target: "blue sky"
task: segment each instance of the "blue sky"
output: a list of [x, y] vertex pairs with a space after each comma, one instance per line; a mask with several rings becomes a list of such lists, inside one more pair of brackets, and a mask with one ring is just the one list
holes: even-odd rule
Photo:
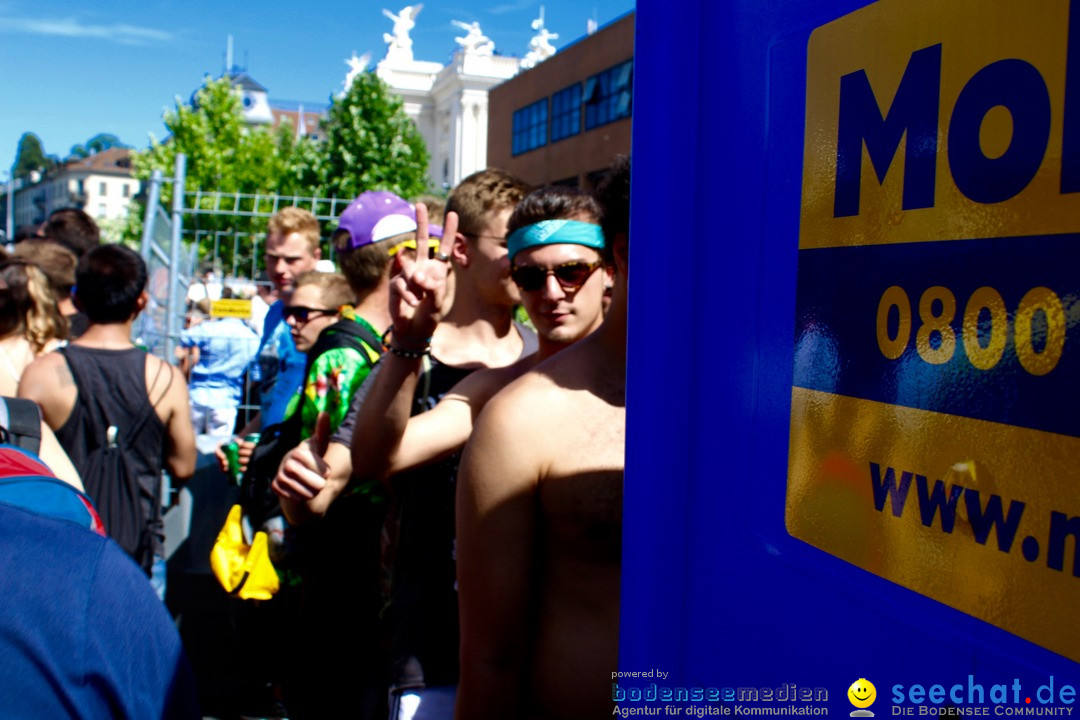
[[[219, 75], [223, 69], [227, 35], [234, 35], [234, 60], [267, 88], [272, 99], [326, 103], [331, 93], [340, 89], [351, 53], [371, 52], [376, 62], [386, 54], [382, 34], [393, 26], [382, 14], [383, 7], [395, 12], [413, 0], [293, 2], [270, 0], [219, 3], [206, 0], [111, 0], [107, 3], [61, 0], [0, 0], [0, 180], [7, 180], [20, 136], [27, 131], [38, 133], [48, 153], [65, 157], [73, 146], [100, 132], [111, 132], [133, 147], [146, 147], [150, 133], [161, 139], [165, 134], [161, 115], [179, 96], [187, 100], [206, 74]], [[446, 62], [457, 47], [453, 37], [465, 34], [452, 21], [478, 21], [501, 54], [523, 56], [533, 32], [529, 25], [544, 4], [547, 29], [560, 35], [553, 43], [558, 49], [585, 34], [587, 20], [595, 19], [602, 25], [633, 9], [635, 0], [432, 0], [425, 3], [411, 34], [416, 59]]]

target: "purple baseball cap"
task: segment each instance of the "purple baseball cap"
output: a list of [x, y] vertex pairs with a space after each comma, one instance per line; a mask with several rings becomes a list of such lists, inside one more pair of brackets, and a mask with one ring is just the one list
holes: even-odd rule
[[404, 233], [417, 230], [414, 207], [395, 194], [387, 191], [369, 191], [363, 193], [353, 200], [339, 217], [338, 228], [349, 233], [351, 250]]

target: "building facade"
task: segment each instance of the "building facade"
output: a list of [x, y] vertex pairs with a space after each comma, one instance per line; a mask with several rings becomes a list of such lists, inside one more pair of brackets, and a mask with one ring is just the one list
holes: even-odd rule
[[449, 65], [403, 58], [390, 53], [376, 67], [376, 74], [402, 99], [405, 112], [413, 120], [425, 142], [430, 156], [429, 178], [433, 187], [450, 188], [472, 173], [487, 167], [488, 94], [490, 89], [519, 73], [520, 62], [517, 58], [478, 53], [466, 48], [455, 52]]
[[634, 16], [631, 12], [561, 50], [552, 57], [491, 90], [488, 97], [488, 132], [487, 161], [490, 166], [506, 170], [536, 184], [560, 184], [590, 188], [616, 155], [630, 153], [633, 84]]
[[14, 181], [14, 229], [42, 223], [54, 210], [75, 207], [83, 210], [99, 222], [125, 218], [131, 199], [140, 191], [140, 182], [133, 177], [129, 149], [111, 148], [85, 158], [69, 160], [42, 176], [37, 173]]

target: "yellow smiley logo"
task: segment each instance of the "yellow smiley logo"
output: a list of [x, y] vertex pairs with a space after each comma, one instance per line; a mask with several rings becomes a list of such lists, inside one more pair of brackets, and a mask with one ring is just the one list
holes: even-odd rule
[[876, 698], [876, 689], [874, 685], [864, 678], [860, 678], [850, 686], [847, 693], [849, 701], [857, 708], [866, 708], [873, 704]]

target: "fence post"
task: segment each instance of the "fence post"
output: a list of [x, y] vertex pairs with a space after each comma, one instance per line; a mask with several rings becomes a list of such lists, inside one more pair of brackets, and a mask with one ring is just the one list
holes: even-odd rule
[[174, 191], [173, 195], [169, 271], [169, 291], [166, 303], [165, 361], [171, 363], [173, 359], [174, 340], [178, 337], [176, 310], [179, 306], [178, 294], [180, 281], [179, 273], [180, 251], [182, 232], [182, 219], [186, 174], [186, 156], [182, 153], [178, 153], [175, 158], [174, 177]]
[[160, 198], [160, 187], [163, 181], [163, 175], [160, 169], [154, 169], [150, 178], [144, 217], [144, 221], [140, 252], [145, 262], [149, 265], [151, 258], [151, 246], [157, 209]]

